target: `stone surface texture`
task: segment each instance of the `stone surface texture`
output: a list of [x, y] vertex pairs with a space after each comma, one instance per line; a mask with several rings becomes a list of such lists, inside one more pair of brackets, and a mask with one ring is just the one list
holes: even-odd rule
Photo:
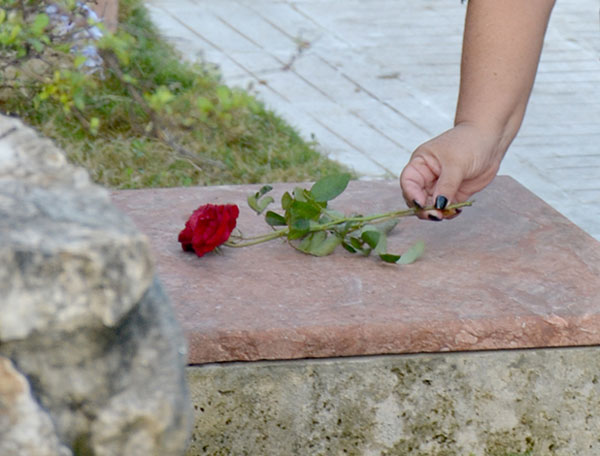
[[49, 330], [71, 331], [83, 327], [115, 326], [140, 299], [152, 280], [153, 269], [146, 239], [125, 216], [112, 207], [107, 191], [91, 183], [85, 171], [68, 165], [64, 156], [50, 141], [39, 138], [32, 130], [22, 128], [17, 120], [2, 117], [0, 126], [0, 230], [3, 239], [0, 248], [0, 284], [4, 295], [0, 305], [0, 341], [20, 340], [34, 333]]
[[0, 453], [4, 456], [70, 456], [72, 452], [60, 443], [50, 416], [43, 410], [31, 394], [30, 386], [26, 378], [15, 369], [13, 363], [7, 358], [0, 356]]
[[[600, 344], [600, 244], [511, 178], [499, 177], [455, 220], [439, 223], [403, 218], [389, 239], [389, 251], [401, 253], [417, 240], [425, 240], [426, 254], [411, 266], [388, 265], [372, 258], [358, 258], [340, 249], [330, 256], [319, 258], [303, 255], [280, 241], [198, 257], [182, 251], [176, 237], [191, 213], [201, 204], [237, 203], [241, 209], [238, 226], [247, 237], [265, 232], [270, 228], [246, 206], [246, 196], [257, 191], [259, 186], [131, 190], [112, 193], [114, 202], [133, 218], [150, 239], [160, 275], [171, 298], [190, 344], [190, 363], [244, 360], [278, 359], [584, 345]], [[396, 209], [403, 205], [397, 182], [358, 182], [351, 182], [346, 192], [329, 205], [346, 213], [378, 213]], [[276, 201], [295, 184], [277, 184], [273, 192]]]
[[362, 456], [574, 456], [591, 456], [600, 454], [600, 418], [597, 412], [600, 405], [600, 366], [597, 347], [569, 349], [523, 350], [410, 355], [314, 360], [220, 364], [188, 367], [188, 376], [197, 420], [188, 456], [211, 455], [339, 455]]
[[[190, 417], [184, 372], [186, 348], [182, 333], [169, 302], [156, 279], [147, 238], [137, 230], [132, 222], [112, 205], [107, 191], [91, 183], [85, 172], [68, 164], [63, 155], [50, 141], [41, 138], [16, 120], [0, 116], [0, 291], [0, 354], [15, 365], [3, 364], [2, 404], [23, 403], [29, 397], [30, 416], [37, 412], [36, 423], [19, 418], [19, 408], [8, 419], [13, 427], [33, 432], [35, 423], [47, 434], [55, 431], [58, 443], [54, 452], [34, 452], [26, 446], [16, 448], [12, 454], [69, 454], [67, 447], [75, 454], [114, 455], [178, 455], [185, 450]], [[15, 432], [1, 434], [0, 449], [8, 441], [18, 445]], [[22, 445], [34, 445], [35, 440], [23, 441]]]

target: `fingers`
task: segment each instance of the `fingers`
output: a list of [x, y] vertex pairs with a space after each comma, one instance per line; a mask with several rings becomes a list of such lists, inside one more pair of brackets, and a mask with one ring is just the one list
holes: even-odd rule
[[425, 208], [430, 206], [435, 209], [419, 211], [419, 218], [434, 220], [450, 219], [455, 217], [461, 212], [447, 209], [449, 205], [466, 201], [471, 196], [484, 188], [492, 181], [498, 170], [506, 149], [499, 144], [501, 137], [495, 132], [482, 129], [475, 124], [463, 123], [456, 126], [423, 144], [417, 148], [400, 176], [400, 180], [403, 196], [408, 206]]
[[433, 207], [437, 210], [422, 211], [418, 213], [419, 218], [435, 221], [452, 218], [459, 214], [454, 211], [445, 211], [446, 207], [456, 201], [456, 196], [463, 179], [463, 174], [458, 163], [444, 163], [436, 157], [430, 156], [425, 153], [421, 155], [418, 149], [403, 171], [400, 177], [400, 182], [404, 198], [408, 206], [418, 208]]
[[[414, 207], [421, 209], [427, 206], [431, 206], [432, 202], [430, 193], [437, 179], [436, 175], [431, 168], [422, 157], [415, 156], [404, 169], [400, 177], [400, 182], [404, 199], [409, 207]], [[425, 210], [416, 214], [418, 217], [424, 219], [428, 218], [428, 214]]]
[[433, 193], [434, 205], [437, 210], [442, 214], [435, 214], [447, 219], [453, 218], [457, 215], [454, 212], [444, 213], [447, 206], [453, 203], [459, 202], [456, 197], [464, 178], [464, 175], [460, 167], [453, 164], [444, 166], [440, 175], [435, 185]]
[[436, 208], [425, 211], [421, 211], [417, 214], [420, 218], [435, 221], [439, 221], [456, 217], [460, 212], [445, 210], [448, 206], [459, 201], [459, 197], [465, 196], [461, 188], [465, 180], [465, 171], [470, 165], [469, 159], [462, 153], [456, 153], [457, 146], [442, 135], [417, 148], [401, 175], [400, 182], [404, 199], [409, 207], [431, 207]]

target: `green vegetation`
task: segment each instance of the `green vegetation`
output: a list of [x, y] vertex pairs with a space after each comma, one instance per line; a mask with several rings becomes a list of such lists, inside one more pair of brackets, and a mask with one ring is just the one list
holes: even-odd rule
[[[18, 117], [58, 143], [71, 161], [88, 169], [93, 179], [106, 186], [122, 188], [314, 180], [328, 174], [345, 171], [341, 166], [316, 152], [315, 145], [303, 141], [292, 128], [245, 91], [229, 88], [221, 83], [218, 75], [206, 67], [181, 61], [170, 45], [160, 38], [149, 19], [141, 0], [120, 0], [120, 30], [114, 34], [106, 33], [97, 41], [60, 29], [60, 22], [45, 9], [51, 2], [35, 0], [4, 0], [0, 9], [0, 112]], [[60, 13], [85, 31], [98, 24], [91, 24], [85, 12], [75, 6], [74, 0], [62, 0]], [[84, 71], [87, 58], [79, 50], [90, 44], [97, 48], [103, 64], [92, 71]]]

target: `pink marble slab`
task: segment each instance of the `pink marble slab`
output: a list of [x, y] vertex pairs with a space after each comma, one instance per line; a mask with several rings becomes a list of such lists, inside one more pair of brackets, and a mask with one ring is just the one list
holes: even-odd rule
[[[260, 185], [134, 190], [113, 192], [114, 203], [130, 215], [151, 240], [159, 274], [186, 333], [190, 348], [190, 364], [222, 361], [347, 356], [378, 354], [456, 351], [592, 345], [600, 344], [600, 244], [511, 178], [499, 176], [486, 190], [477, 195], [475, 205], [453, 220], [439, 223], [403, 218], [389, 239], [390, 251], [401, 252], [417, 240], [425, 240], [426, 254], [412, 266], [387, 265], [373, 258], [356, 257], [340, 249], [329, 257], [319, 258], [303, 255], [281, 241], [240, 249], [229, 249], [200, 258], [182, 251], [176, 237], [193, 209], [202, 204], [238, 203], [241, 211], [238, 225], [246, 235], [260, 234], [269, 230], [262, 217], [257, 216], [246, 206], [246, 195], [259, 189]], [[352, 182], [345, 193], [329, 205], [344, 212], [373, 213], [404, 207], [397, 182]], [[293, 189], [293, 184], [275, 184], [276, 202], [284, 191]]]

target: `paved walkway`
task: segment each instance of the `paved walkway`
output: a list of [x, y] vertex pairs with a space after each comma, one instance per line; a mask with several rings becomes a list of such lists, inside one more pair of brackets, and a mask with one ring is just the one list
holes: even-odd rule
[[[465, 6], [458, 1], [405, 0], [147, 0], [153, 17], [163, 32], [187, 58], [204, 60], [218, 65], [227, 83], [253, 89], [266, 104], [283, 116], [307, 138], [314, 137], [328, 156], [352, 167], [367, 178], [397, 178], [416, 145], [451, 127], [458, 88], [460, 52]], [[500, 172], [512, 176], [596, 238], [600, 239], [600, 40], [598, 0], [558, 0], [553, 14], [535, 87], [523, 127], [508, 153]]]

